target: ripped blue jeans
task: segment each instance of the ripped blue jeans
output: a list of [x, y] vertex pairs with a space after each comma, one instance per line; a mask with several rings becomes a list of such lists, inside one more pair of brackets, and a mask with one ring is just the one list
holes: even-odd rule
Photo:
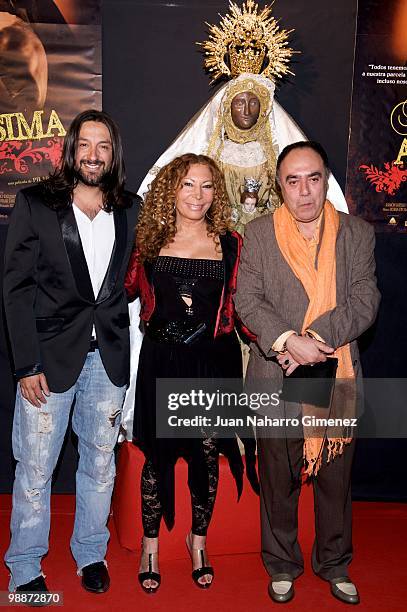
[[36, 408], [23, 398], [18, 387], [15, 409], [13, 429], [13, 452], [17, 462], [13, 492], [13, 507], [11, 521], [11, 542], [4, 560], [12, 573], [9, 588], [12, 592], [17, 586], [27, 583], [41, 574], [41, 558], [47, 553], [50, 522], [50, 501], [51, 481], [68, 425], [71, 408], [75, 399], [72, 420], [72, 427], [78, 437], [79, 462], [76, 477], [76, 506], [74, 530], [71, 540], [71, 550], [79, 570], [87, 565], [104, 560], [109, 534], [106, 524], [109, 513], [115, 474], [114, 448], [117, 441], [126, 387], [116, 387], [109, 379], [104, 369], [98, 350], [88, 353], [82, 370], [75, 384], [64, 393], [53, 393], [40, 408]]

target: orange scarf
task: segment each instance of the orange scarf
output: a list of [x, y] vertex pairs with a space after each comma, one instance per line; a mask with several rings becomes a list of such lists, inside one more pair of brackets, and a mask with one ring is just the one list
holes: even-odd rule
[[[336, 241], [339, 225], [339, 215], [331, 203], [326, 199], [323, 210], [324, 222], [322, 235], [317, 259], [318, 265], [317, 269], [305, 238], [301, 234], [295, 220], [285, 205], [277, 209], [273, 215], [276, 239], [281, 253], [295, 275], [301, 282], [309, 299], [309, 304], [304, 319], [301, 332], [304, 333], [318, 317], [336, 307], [337, 302], [336, 289]], [[310, 436], [304, 429], [304, 456], [306, 464], [306, 470], [307, 475], [316, 474], [320, 467], [322, 458], [322, 447], [325, 438]], [[349, 344], [336, 348], [334, 355], [338, 360], [337, 379], [344, 379], [355, 378]], [[332, 438], [327, 438], [328, 460], [343, 452], [343, 446], [351, 441], [351, 438], [336, 437]], [[354, 396], [346, 400], [354, 404]], [[312, 407], [313, 414], [319, 410]]]

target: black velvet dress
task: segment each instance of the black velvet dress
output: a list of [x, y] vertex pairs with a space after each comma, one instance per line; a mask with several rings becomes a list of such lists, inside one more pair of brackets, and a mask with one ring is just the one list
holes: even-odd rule
[[[224, 283], [224, 267], [222, 261], [159, 256], [153, 263], [153, 283], [155, 298], [155, 309], [151, 320], [147, 323], [139, 359], [136, 390], [133, 441], [144, 453], [148, 461], [152, 463], [158, 482], [158, 494], [165, 522], [170, 529], [174, 522], [174, 467], [178, 457], [184, 457], [189, 465], [188, 483], [192, 494], [204, 503], [208, 496], [208, 471], [204, 450], [204, 437], [200, 439], [168, 439], [156, 437], [156, 378], [242, 378], [242, 365], [240, 345], [235, 332], [214, 337], [214, 331]], [[236, 438], [216, 441], [219, 451], [227, 456], [240, 493], [242, 485], [243, 466]], [[188, 335], [188, 330], [198, 329], [205, 322], [205, 328], [190, 345], [179, 342], [179, 335]]]

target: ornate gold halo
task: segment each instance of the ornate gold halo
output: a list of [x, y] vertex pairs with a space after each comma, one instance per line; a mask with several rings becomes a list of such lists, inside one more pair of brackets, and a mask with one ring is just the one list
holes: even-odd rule
[[[209, 40], [199, 44], [203, 49], [205, 53], [204, 67], [212, 74], [212, 83], [222, 76], [235, 77], [243, 73], [261, 74], [271, 79], [282, 76], [287, 73], [294, 74], [287, 65], [294, 52], [288, 45], [288, 36], [293, 30], [288, 31], [280, 28], [275, 18], [271, 16], [271, 5], [267, 5], [258, 13], [258, 4], [251, 0], [244, 1], [241, 9], [233, 2], [229, 0], [230, 13], [221, 18], [219, 26], [206, 23], [209, 29]], [[225, 61], [229, 58], [230, 68]]]

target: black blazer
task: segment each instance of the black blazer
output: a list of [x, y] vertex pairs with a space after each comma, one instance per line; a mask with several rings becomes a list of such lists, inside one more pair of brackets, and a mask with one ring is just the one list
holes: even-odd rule
[[135, 197], [131, 208], [114, 210], [115, 241], [108, 269], [98, 296], [94, 297], [90, 278], [72, 206], [55, 211], [45, 205], [41, 184], [21, 190], [17, 195], [16, 203], [11, 216], [6, 245], [3, 291], [6, 316], [17, 378], [43, 372], [52, 391], [63, 392], [72, 386], [78, 378], [89, 350], [92, 328], [95, 325], [101, 357], [108, 376], [116, 386], [127, 385], [129, 377], [129, 321], [127, 301], [124, 289], [124, 279], [134, 239], [134, 231], [140, 199]]

